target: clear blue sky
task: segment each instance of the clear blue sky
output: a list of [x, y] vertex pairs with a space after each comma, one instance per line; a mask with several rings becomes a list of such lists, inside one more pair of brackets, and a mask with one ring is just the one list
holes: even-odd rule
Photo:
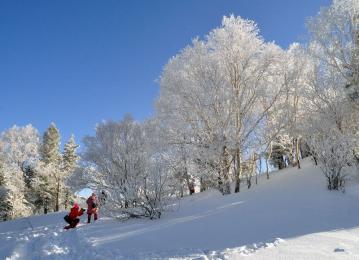
[[159, 88], [155, 81], [159, 76], [164, 63], [197, 36], [202, 37], [213, 28], [219, 26], [223, 15], [232, 14], [255, 20], [258, 24], [265, 39], [269, 41], [274, 41], [285, 48], [293, 41], [303, 41], [306, 32], [305, 25], [306, 18], [316, 14], [321, 6], [330, 4], [330, 0], [144, 0], [108, 0], [104, 1], [86, 0], [37, 0], [31, 1], [21, 0], [1, 0], [0, 8], [0, 132], [15, 124], [20, 126], [30, 123], [43, 132], [52, 121], [56, 123], [65, 140], [73, 133], [79, 142], [85, 134], [93, 134], [96, 123], [106, 119], [118, 120], [127, 112], [132, 113], [136, 119], [141, 120], [153, 114], [153, 103]]

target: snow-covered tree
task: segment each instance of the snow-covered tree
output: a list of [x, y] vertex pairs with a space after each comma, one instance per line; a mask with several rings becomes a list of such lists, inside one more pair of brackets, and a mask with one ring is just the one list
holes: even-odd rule
[[325, 118], [322, 116], [316, 119], [317, 121], [312, 121], [313, 124], [311, 129], [309, 129], [311, 136], [309, 140], [309, 144], [312, 150], [315, 151], [315, 156], [318, 163], [328, 181], [328, 190], [338, 190], [344, 188], [345, 178], [345, 171], [348, 166], [352, 165], [354, 159], [352, 149], [354, 136], [349, 136], [344, 134], [335, 127]]
[[323, 171], [328, 180], [328, 188], [332, 190], [339, 190], [344, 184], [344, 177], [343, 173], [344, 169], [353, 163], [355, 148], [359, 146], [358, 137], [358, 133], [356, 121], [353, 117], [353, 107], [348, 101], [345, 94], [340, 86], [342, 82], [342, 76], [335, 68], [328, 67], [322, 72], [322, 66], [318, 60], [314, 67], [312, 76], [308, 78], [308, 82], [307, 87], [304, 93], [305, 106], [307, 111], [307, 116], [302, 125], [302, 133], [315, 159]]
[[350, 99], [359, 105], [359, 2], [356, 0], [334, 0], [332, 4], [328, 7], [322, 8], [317, 16], [313, 17], [308, 23], [308, 27], [311, 33], [312, 41], [318, 48], [315, 54], [320, 60], [323, 66], [333, 69], [342, 76], [341, 84], [337, 87], [345, 88]]
[[[317, 16], [313, 17], [308, 23], [311, 39], [308, 50], [313, 61], [312, 72], [308, 79], [305, 93], [306, 107], [308, 112], [307, 121], [302, 131], [313, 153], [319, 164], [326, 165], [325, 174], [331, 176], [330, 172], [335, 171], [334, 178], [341, 179], [341, 168], [349, 165], [354, 158], [359, 145], [359, 115], [358, 111], [359, 99], [359, 2], [355, 0], [334, 0], [330, 6], [321, 9]], [[338, 189], [339, 184], [337, 180], [328, 179], [330, 189]], [[323, 137], [330, 136], [327, 140], [333, 140], [330, 145]]]
[[155, 125], [148, 123], [141, 124], [133, 120], [131, 116], [127, 116], [119, 122], [104, 122], [97, 125], [95, 136], [87, 136], [84, 140], [84, 152], [82, 156], [85, 164], [84, 178], [87, 178], [89, 184], [94, 190], [103, 191], [107, 194], [106, 204], [104, 207], [127, 214], [130, 216], [138, 216], [159, 217], [166, 199], [173, 193], [167, 191], [172, 187], [168, 183], [168, 170], [162, 155], [156, 148], [160, 137], [155, 138]]
[[56, 184], [53, 180], [53, 173], [58, 169], [54, 169], [53, 164], [47, 164], [42, 161], [38, 161], [38, 162], [33, 170], [36, 173], [34, 178], [32, 178], [30, 184], [34, 202], [35, 208], [39, 214], [41, 209], [43, 212], [45, 214], [53, 210], [54, 194], [55, 196], [54, 190], [56, 190]]
[[38, 131], [32, 125], [28, 125], [24, 127], [15, 126], [2, 133], [0, 141], [1, 143], [3, 156], [6, 163], [16, 165], [22, 171], [24, 171], [27, 165], [31, 164], [31, 163], [39, 158], [39, 149], [40, 141]]
[[46, 164], [50, 164], [51, 163], [57, 165], [55, 164], [60, 164], [61, 157], [60, 152], [60, 135], [59, 131], [54, 123], [51, 123], [49, 127], [45, 132], [43, 136], [43, 141], [41, 149], [42, 159]]
[[28, 167], [34, 163], [35, 163], [39, 156], [39, 140], [38, 131], [30, 125], [23, 127], [19, 127], [15, 126], [2, 133], [0, 139], [0, 156], [3, 162], [3, 169], [5, 184], [7, 203], [11, 206], [11, 210], [7, 214], [9, 220], [17, 217], [30, 215], [32, 210], [31, 202], [26, 199], [32, 194], [25, 193], [28, 191], [25, 185], [25, 179]]
[[7, 187], [7, 179], [6, 181], [4, 162], [3, 163], [1, 156], [0, 159], [0, 221], [5, 221], [9, 219], [11, 219], [12, 204], [10, 200], [10, 197], [9, 190]]
[[64, 150], [62, 159], [63, 161], [63, 170], [66, 172], [72, 173], [75, 169], [76, 168], [79, 157], [76, 152], [76, 151], [79, 146], [80, 145], [76, 144], [74, 136], [72, 135], [66, 144], [65, 143]]
[[61, 193], [64, 183], [64, 176], [63, 172], [61, 168], [60, 140], [60, 135], [59, 131], [54, 123], [51, 123], [49, 127], [45, 132], [43, 136], [41, 151], [42, 158], [41, 159], [45, 164], [45, 166], [50, 168], [54, 171], [47, 178], [50, 184], [53, 187], [52, 191], [53, 195], [52, 197], [53, 201], [53, 211], [59, 211], [61, 200]]
[[79, 157], [76, 152], [76, 151], [79, 146], [80, 145], [76, 144], [75, 139], [73, 135], [72, 134], [70, 138], [68, 141], [65, 145], [64, 147], [64, 151], [62, 157], [62, 170], [65, 178], [64, 185], [62, 188], [63, 199], [62, 200], [65, 207], [65, 209], [69, 206], [69, 202], [73, 200], [73, 196], [68, 181], [72, 174], [74, 174], [75, 168], [76, 170], [78, 159], [79, 161]]
[[260, 147], [265, 135], [264, 126], [270, 114], [274, 112], [276, 102], [285, 97], [286, 89], [289, 79], [279, 72], [285, 54], [276, 44], [264, 42], [255, 23], [238, 17], [223, 17], [222, 26], [211, 31], [204, 40], [197, 39], [168, 62], [162, 74], [160, 82], [161, 90], [157, 105], [159, 116], [171, 133], [169, 142], [178, 147], [186, 147], [193, 156], [190, 163], [195, 165], [194, 175], [200, 171], [199, 180], [208, 179], [217, 184], [219, 189], [225, 194], [230, 192], [229, 185], [232, 179], [236, 180], [236, 192], [240, 191], [239, 186], [242, 175], [241, 162], [248, 159], [254, 150]]
[[271, 162], [272, 164], [280, 170], [286, 167], [287, 167], [288, 160], [291, 158], [292, 146], [292, 142], [291, 138], [287, 135], [278, 135], [274, 141], [272, 143]]

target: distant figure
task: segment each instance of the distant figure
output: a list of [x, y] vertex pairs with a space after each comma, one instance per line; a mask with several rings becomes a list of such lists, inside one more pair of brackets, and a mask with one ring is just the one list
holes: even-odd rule
[[95, 222], [98, 218], [98, 201], [95, 193], [91, 193], [93, 194], [88, 198], [86, 202], [87, 202], [88, 207], [87, 211], [88, 217], [88, 223], [92, 222], [91, 221], [91, 217], [92, 213], [94, 216], [94, 220]]
[[190, 186], [190, 195], [194, 194], [195, 192], [195, 186], [194, 181], [191, 181]]
[[86, 210], [82, 208], [80, 209], [78, 204], [76, 203], [75, 202], [73, 206], [71, 209], [69, 214], [64, 217], [64, 220], [70, 225], [65, 226], [64, 229], [66, 229], [75, 228], [79, 222], [80, 220], [78, 217], [82, 215], [85, 211]]

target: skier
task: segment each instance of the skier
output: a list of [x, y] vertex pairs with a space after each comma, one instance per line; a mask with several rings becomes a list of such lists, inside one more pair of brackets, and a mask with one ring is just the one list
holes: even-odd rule
[[80, 220], [78, 217], [82, 215], [85, 211], [85, 209], [83, 208], [80, 209], [78, 204], [76, 203], [75, 202], [73, 206], [71, 209], [69, 214], [64, 217], [64, 220], [70, 225], [65, 226], [64, 229], [66, 229], [75, 228], [79, 222]]
[[88, 223], [92, 222], [91, 221], [91, 217], [92, 213], [94, 216], [94, 220], [95, 222], [98, 218], [98, 203], [97, 198], [95, 193], [91, 193], [93, 194], [88, 198], [86, 202], [87, 202], [88, 207], [87, 211], [88, 217]]

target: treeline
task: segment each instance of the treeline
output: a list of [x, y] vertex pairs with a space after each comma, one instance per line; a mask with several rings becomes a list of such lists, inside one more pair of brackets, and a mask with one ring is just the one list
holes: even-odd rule
[[23, 127], [19, 127], [15, 126], [1, 134], [0, 139], [0, 220], [8, 220], [29, 215], [53, 212], [68, 208], [73, 199], [73, 193], [68, 182], [76, 167], [78, 158], [76, 151], [78, 146], [72, 136], [65, 145], [62, 154], [60, 151], [60, 133], [53, 122], [41, 138], [37, 129], [30, 125]]

